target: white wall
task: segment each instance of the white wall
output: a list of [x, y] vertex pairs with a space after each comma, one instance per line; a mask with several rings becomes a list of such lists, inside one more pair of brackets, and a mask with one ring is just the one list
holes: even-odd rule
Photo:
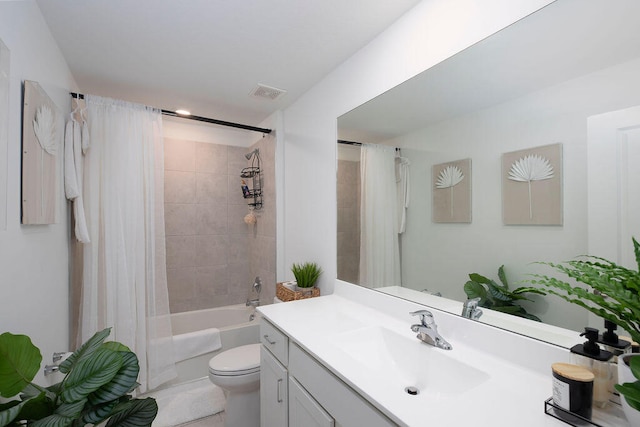
[[332, 293], [336, 270], [336, 141], [337, 137], [336, 122], [337, 117], [523, 17], [552, 2], [552, 0], [488, 0], [481, 2], [473, 0], [424, 0], [369, 44], [333, 71], [284, 112], [285, 141], [284, 208], [278, 213], [283, 216], [284, 236], [282, 254], [285, 271], [278, 274], [278, 280], [292, 279], [289, 268], [293, 262], [316, 261], [325, 269], [319, 284], [323, 293]]
[[[466, 298], [462, 288], [470, 273], [475, 272], [497, 280], [497, 268], [503, 264], [511, 284], [515, 286], [534, 272], [550, 272], [550, 270], [530, 263], [537, 261], [561, 262], [588, 253], [587, 224], [587, 116], [636, 105], [640, 96], [640, 85], [636, 77], [640, 72], [640, 60], [635, 60], [572, 80], [493, 107], [437, 124], [394, 140], [392, 144], [403, 148], [403, 155], [410, 158], [412, 191], [407, 230], [402, 239], [403, 267], [403, 285], [418, 290], [426, 288], [434, 292], [439, 291], [446, 297], [462, 300]], [[502, 153], [561, 142], [563, 146], [563, 204], [564, 222], [562, 226], [506, 226], [502, 224], [501, 159]], [[471, 224], [435, 224], [431, 222], [432, 204], [432, 165], [465, 158], [472, 158], [472, 200], [473, 220]], [[534, 306], [524, 305], [548, 323], [579, 331], [587, 323], [587, 311], [554, 297], [534, 298], [540, 301]]]
[[[59, 223], [54, 225], [34, 226], [20, 226], [21, 147], [21, 81], [26, 80], [38, 81], [66, 118], [70, 110], [70, 90], [75, 88], [75, 84], [67, 66], [40, 13], [38, 6], [32, 1], [0, 2], [0, 37], [10, 50], [10, 85], [8, 147], [7, 153], [0, 152], [0, 156], [8, 156], [7, 195], [7, 230], [0, 230], [0, 333], [7, 331], [29, 335], [42, 352], [45, 363], [50, 363], [52, 352], [68, 350], [69, 341], [69, 301], [68, 211], [62, 188], [62, 181], [58, 178], [59, 198]], [[59, 156], [59, 171], [62, 171], [62, 158]], [[0, 203], [0, 209], [4, 207], [3, 199]]]

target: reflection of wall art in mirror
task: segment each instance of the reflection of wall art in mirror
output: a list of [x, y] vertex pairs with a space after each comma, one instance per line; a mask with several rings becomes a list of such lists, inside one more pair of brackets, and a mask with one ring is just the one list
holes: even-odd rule
[[471, 223], [471, 159], [465, 159], [456, 161], [434, 165], [432, 169], [433, 191], [433, 210], [432, 214], [433, 222], [438, 223]]
[[7, 172], [8, 162], [7, 158], [8, 136], [9, 89], [9, 64], [10, 54], [9, 50], [4, 43], [0, 39], [0, 230], [6, 229], [6, 214], [7, 192]]
[[37, 82], [24, 81], [24, 90], [22, 158], [22, 224], [51, 224], [56, 222], [57, 206], [57, 154], [60, 150], [60, 146], [62, 123], [59, 123], [61, 118], [56, 106]]
[[503, 220], [505, 225], [563, 225], [562, 198], [562, 144], [557, 144], [550, 145], [512, 152], [503, 154]]

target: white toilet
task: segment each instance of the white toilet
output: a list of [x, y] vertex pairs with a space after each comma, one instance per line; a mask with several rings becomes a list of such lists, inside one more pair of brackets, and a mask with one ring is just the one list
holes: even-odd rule
[[230, 349], [219, 354], [212, 358], [209, 363], [209, 378], [211, 382], [224, 390], [226, 398], [225, 415], [225, 427], [260, 427], [260, 344], [251, 344]]

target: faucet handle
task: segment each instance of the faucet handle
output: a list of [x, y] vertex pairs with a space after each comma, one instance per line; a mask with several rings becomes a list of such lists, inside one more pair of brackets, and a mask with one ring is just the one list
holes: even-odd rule
[[423, 310], [419, 310], [412, 312], [410, 312], [410, 315], [415, 316], [419, 316], [422, 325], [426, 327], [431, 325], [435, 323], [433, 316], [433, 315], [430, 311], [422, 309]]
[[467, 308], [473, 309], [477, 308], [481, 299], [480, 297], [475, 297], [477, 298], [468, 299], [464, 302], [464, 306], [469, 307]]

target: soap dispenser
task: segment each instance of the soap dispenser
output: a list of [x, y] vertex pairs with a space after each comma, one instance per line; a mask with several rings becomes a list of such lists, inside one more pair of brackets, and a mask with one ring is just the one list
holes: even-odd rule
[[612, 378], [612, 370], [610, 362], [614, 354], [602, 349], [598, 346], [599, 332], [597, 328], [585, 327], [585, 331], [579, 336], [584, 336], [587, 340], [585, 343], [573, 346], [570, 350], [572, 354], [572, 363], [587, 368], [594, 374], [593, 393], [593, 405], [603, 408], [609, 400], [609, 388]]
[[604, 346], [604, 350], [606, 350], [614, 354], [614, 356], [618, 356], [631, 351], [631, 342], [624, 340], [619, 338], [615, 331], [617, 329], [617, 325], [609, 320], [604, 320], [604, 326], [606, 330], [603, 334], [599, 335], [598, 342]]

